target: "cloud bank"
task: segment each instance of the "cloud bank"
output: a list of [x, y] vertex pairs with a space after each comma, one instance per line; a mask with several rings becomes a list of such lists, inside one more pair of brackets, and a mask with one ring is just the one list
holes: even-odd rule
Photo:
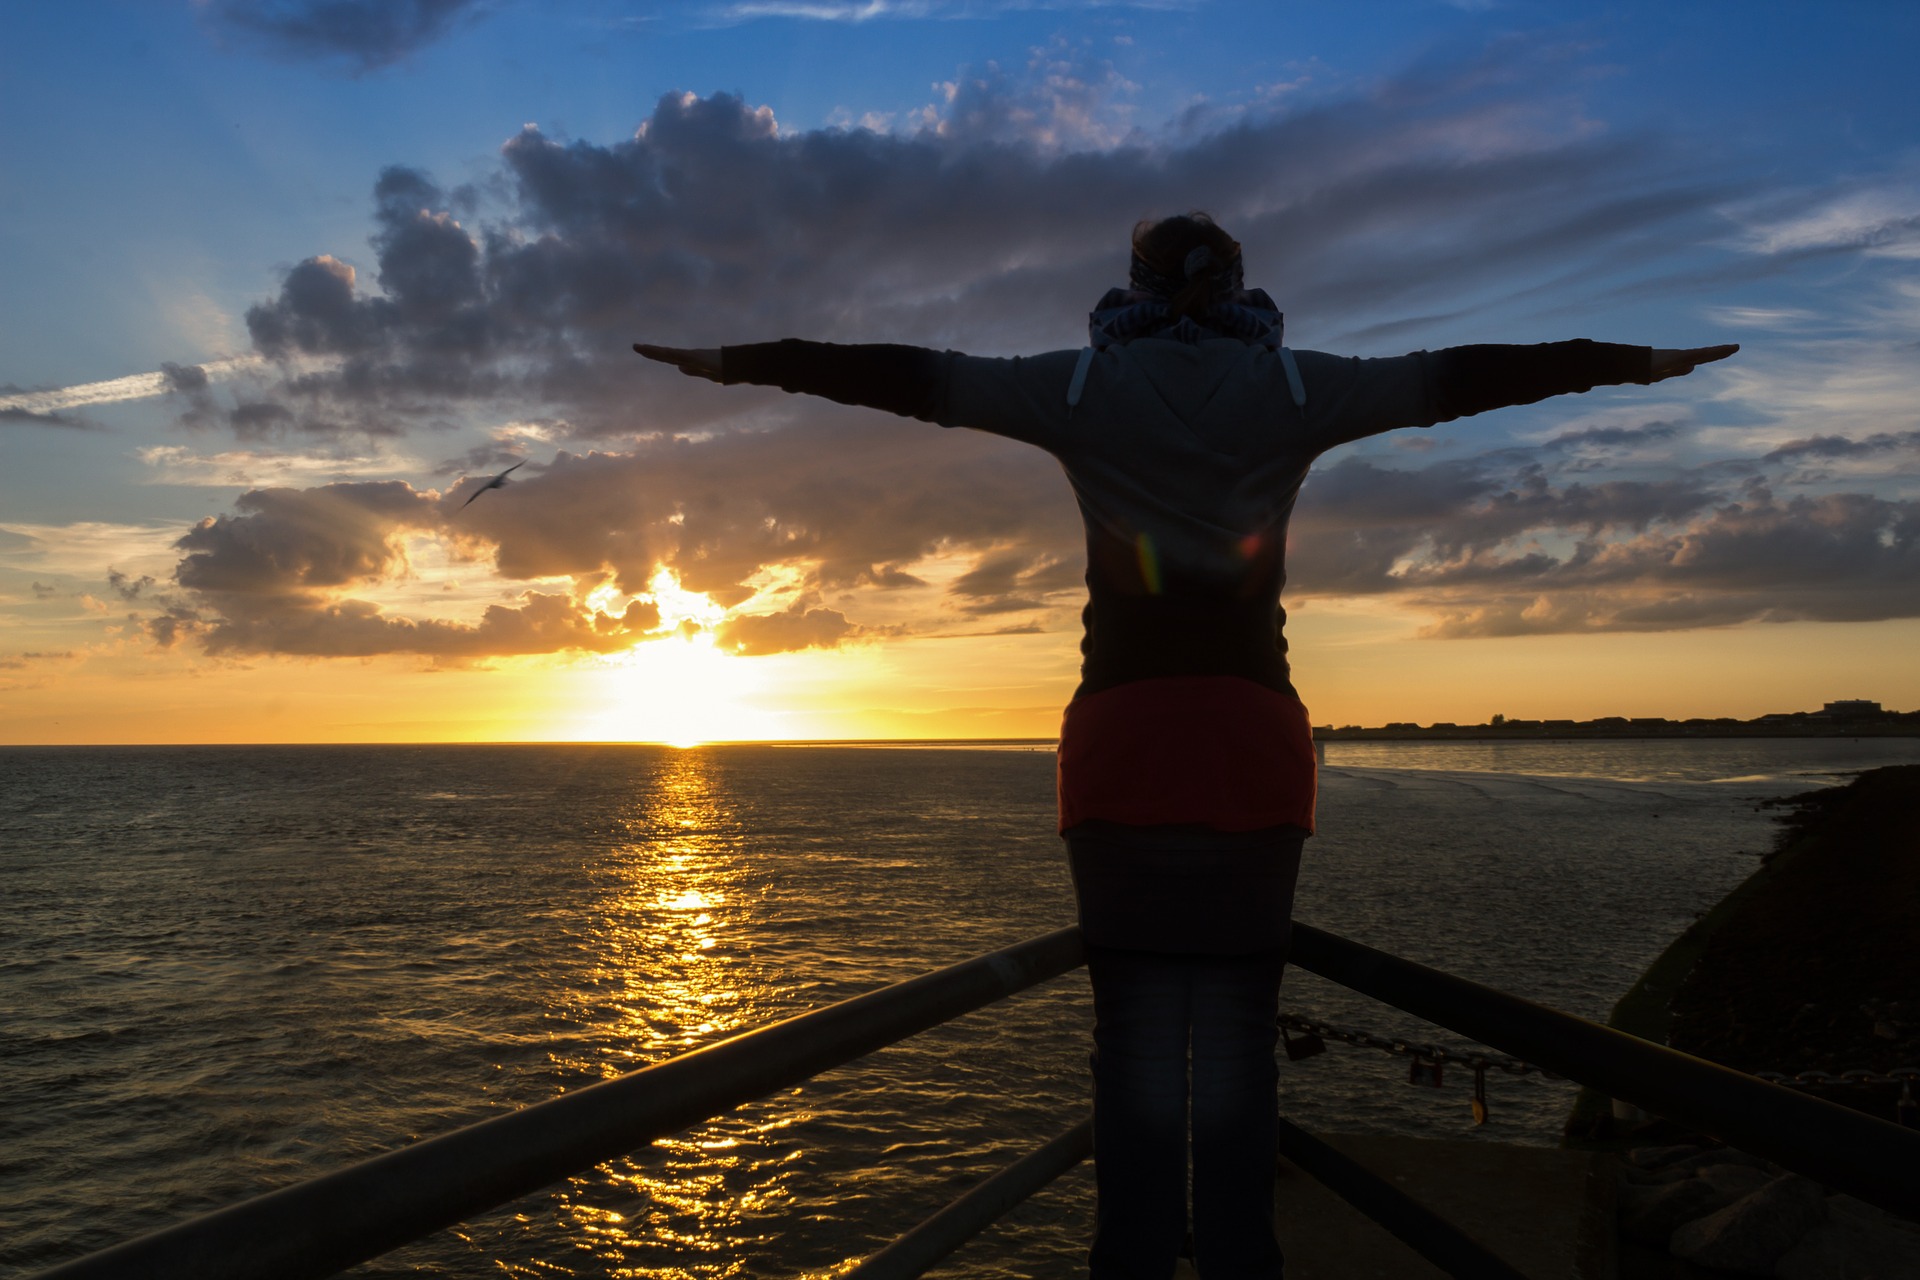
[[216, 0], [208, 15], [219, 26], [281, 58], [340, 65], [356, 75], [387, 67], [443, 39], [463, 21], [476, 17], [484, 10], [478, 0]]
[[[1489, 340], [1657, 337], [1541, 318], [1633, 298], [1694, 297], [1706, 277], [1750, 278], [1812, 253], [1887, 256], [1908, 230], [1886, 217], [1864, 234], [1860, 200], [1824, 218], [1816, 200], [1756, 205], [1736, 178], [1655, 138], [1607, 136], [1518, 68], [1541, 50], [1501, 46], [1464, 71], [1418, 68], [1372, 91], [1270, 114], [1198, 112], [1159, 134], [1088, 143], [1123, 117], [1125, 88], [1095, 66], [1037, 77], [968, 75], [912, 131], [782, 130], [770, 112], [733, 95], [668, 94], [628, 139], [608, 145], [519, 131], [484, 181], [450, 189], [405, 164], [376, 177], [370, 256], [319, 246], [246, 315], [264, 369], [219, 385], [186, 369], [161, 374], [188, 428], [348, 452], [373, 440], [480, 432], [445, 492], [397, 480], [254, 489], [183, 536], [167, 626], [218, 653], [421, 654], [439, 660], [622, 648], [667, 626], [648, 590], [661, 569], [734, 611], [716, 635], [742, 654], [829, 646], [992, 619], [1012, 629], [1071, 626], [1082, 553], [1067, 489], [1047, 459], [1007, 443], [746, 388], [718, 389], [636, 362], [635, 338], [698, 346], [790, 336], [911, 342], [990, 353], [1078, 346], [1089, 303], [1124, 274], [1126, 234], [1136, 217], [1206, 206], [1245, 243], [1251, 282], [1270, 288], [1294, 317], [1294, 341], [1368, 353], [1403, 350], [1463, 328]], [[1897, 374], [1868, 413], [1847, 385], [1809, 389], [1750, 367], [1723, 384], [1786, 415], [1768, 432], [1731, 446], [1672, 406], [1422, 464], [1372, 451], [1332, 458], [1308, 481], [1290, 550], [1294, 597], [1361, 596], [1405, 604], [1435, 637], [1692, 628], [1766, 619], [1920, 616], [1915, 501], [1896, 479], [1912, 473], [1920, 427]], [[409, 549], [423, 540], [505, 582], [509, 597], [462, 616], [399, 614], [374, 598], [413, 572]], [[559, 451], [517, 474], [515, 487], [454, 512], [488, 472], [538, 446]], [[415, 25], [456, 21], [460, 5], [412, 7]]]

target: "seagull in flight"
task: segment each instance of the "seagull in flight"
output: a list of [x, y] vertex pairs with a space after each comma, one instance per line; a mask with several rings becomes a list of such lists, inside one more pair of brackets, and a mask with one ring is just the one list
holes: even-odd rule
[[503, 488], [508, 482], [507, 478], [511, 472], [524, 465], [524, 459], [490, 479], [472, 494], [462, 506], [461, 511], [487, 490]]

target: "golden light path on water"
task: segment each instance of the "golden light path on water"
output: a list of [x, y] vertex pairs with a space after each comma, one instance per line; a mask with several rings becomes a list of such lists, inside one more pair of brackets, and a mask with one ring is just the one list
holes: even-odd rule
[[[566, 1018], [598, 1021], [583, 1044], [595, 1051], [591, 1059], [556, 1063], [609, 1078], [745, 1029], [767, 1006], [771, 991], [753, 978], [739, 923], [747, 907], [740, 822], [711, 776], [710, 758], [697, 750], [669, 755], [620, 819], [622, 830], [605, 855], [606, 892], [586, 940], [599, 959], [585, 974], [584, 989], [567, 994]], [[745, 1220], [768, 1218], [770, 1207], [790, 1199], [774, 1165], [799, 1157], [797, 1144], [777, 1141], [778, 1132], [806, 1119], [804, 1110], [793, 1106], [770, 1116], [750, 1107], [672, 1136], [570, 1181], [560, 1205], [577, 1245], [597, 1256], [609, 1276], [708, 1277], [742, 1275], [749, 1264], [736, 1253]], [[663, 1245], [686, 1261], [683, 1266], [634, 1268], [631, 1259], [659, 1254]]]

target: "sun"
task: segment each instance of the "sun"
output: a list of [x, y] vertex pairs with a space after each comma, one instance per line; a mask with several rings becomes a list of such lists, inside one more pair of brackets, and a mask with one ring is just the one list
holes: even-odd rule
[[682, 748], [718, 741], [764, 740], [781, 737], [782, 714], [765, 706], [765, 675], [757, 661], [727, 653], [717, 646], [713, 629], [727, 614], [703, 594], [685, 590], [672, 573], [663, 570], [652, 580], [648, 594], [661, 610], [660, 629], [632, 648], [606, 657], [598, 684], [599, 703], [579, 737], [592, 740], [657, 742]]
[[679, 633], [638, 645], [610, 660], [609, 705], [600, 717], [607, 737], [688, 747], [714, 741], [765, 739], [778, 736], [779, 715], [755, 704], [762, 683], [752, 660], [721, 652], [709, 631], [690, 635]]

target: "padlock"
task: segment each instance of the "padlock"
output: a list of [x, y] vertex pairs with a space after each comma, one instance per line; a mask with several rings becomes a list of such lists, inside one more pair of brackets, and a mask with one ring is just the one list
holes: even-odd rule
[[1443, 1087], [1442, 1066], [1439, 1062], [1428, 1062], [1416, 1055], [1410, 1063], [1409, 1076], [1409, 1083], [1437, 1088]]
[[1912, 1076], [1903, 1080], [1901, 1093], [1896, 1105], [1897, 1122], [1904, 1127], [1913, 1128], [1920, 1128], [1920, 1105], [1914, 1097]]
[[1487, 1064], [1481, 1060], [1474, 1063], [1474, 1090], [1471, 1104], [1475, 1126], [1483, 1125], [1487, 1122], [1488, 1110], [1485, 1091]]
[[1325, 1052], [1326, 1044], [1320, 1036], [1311, 1032], [1302, 1032], [1297, 1040], [1287, 1032], [1283, 1026], [1280, 1033], [1288, 1061], [1298, 1061]]

